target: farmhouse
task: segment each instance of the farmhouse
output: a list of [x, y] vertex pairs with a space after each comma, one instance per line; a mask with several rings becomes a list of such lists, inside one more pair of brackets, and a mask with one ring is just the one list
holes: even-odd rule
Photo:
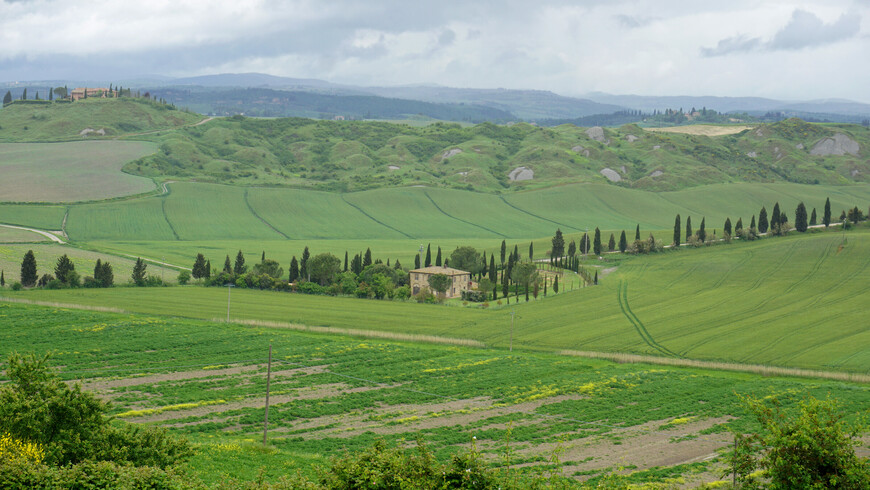
[[[70, 93], [70, 98], [74, 101], [85, 98], [85, 95], [90, 98], [93, 97], [101, 97], [105, 98], [109, 92], [109, 88], [74, 88]], [[116, 94], [116, 91], [111, 91]]]
[[448, 276], [451, 280], [444, 297], [451, 298], [460, 296], [461, 292], [471, 289], [472, 284], [471, 279], [471, 273], [464, 271], [447, 267], [437, 266], [430, 266], [409, 271], [410, 278], [409, 282], [411, 286], [413, 294], [417, 294], [422, 290], [427, 289], [431, 289], [429, 285], [429, 279], [432, 275], [441, 274]]

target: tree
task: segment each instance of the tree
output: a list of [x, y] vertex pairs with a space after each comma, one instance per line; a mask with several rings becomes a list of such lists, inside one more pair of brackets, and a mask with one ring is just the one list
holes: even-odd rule
[[756, 223], [755, 215], [752, 215], [750, 226], [750, 230], [755, 229], [757, 228]]
[[232, 264], [229, 256], [227, 253], [223, 270], [226, 274], [231, 275], [233, 272]]
[[114, 280], [112, 266], [107, 262], [103, 263], [100, 259], [98, 259], [94, 269], [94, 278], [100, 287], [109, 287], [113, 286]]
[[608, 251], [613, 252], [614, 252], [616, 248], [616, 244], [615, 237], [613, 233], [611, 233], [608, 244]]
[[441, 296], [443, 297], [445, 293], [451, 282], [450, 277], [445, 274], [431, 274], [428, 279], [429, 286]]
[[529, 249], [529, 259], [530, 261], [534, 261], [534, 251], [533, 242], [530, 242]]
[[[331, 283], [334, 277], [340, 270], [341, 262], [339, 258], [329, 253], [322, 253], [313, 257], [309, 263], [309, 269], [311, 278], [322, 286], [325, 286]], [[390, 268], [384, 265], [383, 267]]]
[[0, 270], [0, 287], [5, 287], [6, 282], [5, 279], [5, 270]]
[[529, 287], [537, 278], [537, 270], [535, 264], [530, 262], [522, 262], [515, 265], [513, 268], [511, 276], [513, 281], [517, 284], [524, 287], [525, 291], [526, 301], [529, 301]]
[[864, 220], [863, 211], [856, 206], [848, 211], [847, 217], [853, 224], [857, 224], [860, 221]]
[[735, 234], [739, 234], [743, 229], [743, 227], [742, 218], [738, 218], [738, 220], [735, 226]]
[[192, 268], [192, 277], [195, 279], [206, 278], [206, 259], [202, 253], [198, 253]]
[[624, 230], [622, 230], [620, 239], [619, 244], [619, 249], [621, 253], [625, 253], [625, 252], [627, 248], [627, 242], [626, 235]]
[[367, 248], [362, 263], [363, 269], [373, 264], [372, 258], [372, 254], [370, 248]]
[[688, 243], [689, 238], [691, 238], [693, 234], [691, 222], [691, 216], [687, 216], [686, 222], [685, 239]]
[[726, 220], [723, 229], [725, 234], [729, 236], [733, 235], [732, 234], [732, 226], [731, 222], [730, 217], [726, 217]]
[[817, 215], [816, 208], [813, 208], [810, 218], [809, 225], [811, 226], [815, 226], [818, 224], [817, 221]]
[[554, 236], [551, 241], [551, 259], [557, 257], [563, 257], [565, 250], [565, 243], [563, 235], [560, 229], [558, 227]]
[[437, 250], [435, 265], [437, 266], [441, 266], [442, 264], [442, 253], [440, 245]]
[[573, 239], [568, 246], [567, 255], [570, 258], [568, 259], [573, 258], [577, 251], [577, 247], [575, 242]]
[[596, 256], [600, 256], [602, 251], [601, 236], [600, 230], [597, 226], [595, 229], [593, 243], [593, 250]]
[[475, 248], [468, 246], [463, 246], [461, 247], [457, 247], [450, 255], [449, 261], [451, 267], [475, 274], [479, 272], [481, 267], [480, 262], [481, 260], [480, 255]]
[[141, 258], [137, 258], [137, 259], [134, 265], [131, 277], [133, 281], [136, 286], [144, 286], [145, 282], [147, 265]]
[[349, 264], [348, 259], [348, 253], [349, 252], [345, 251], [344, 259], [344, 263], [343, 272], [348, 272], [348, 268]]
[[262, 251], [261, 259], [261, 263], [262, 262], [266, 260], [265, 254], [265, 251]]
[[429, 267], [432, 265], [431, 258], [431, 244], [427, 244], [427, 248], [426, 252], [425, 261], [424, 260], [425, 267]]
[[766, 233], [769, 228], [768, 218], [766, 208], [763, 206], [760, 211], [758, 221], [758, 231], [761, 233]]
[[500, 262], [502, 266], [504, 266], [506, 258], [506, 242], [504, 239], [501, 244], [500, 251]]
[[640, 239], [639, 223], [636, 228], [636, 230], [635, 241], [639, 241]]
[[290, 283], [296, 282], [299, 278], [299, 274], [300, 274], [298, 262], [294, 254], [291, 260], [288, 275], [289, 273], [289, 279], [288, 279]]
[[681, 218], [678, 213], [675, 218], [674, 228], [673, 233], [673, 240], [672, 245], [679, 248], [681, 240]]
[[402, 271], [402, 267], [399, 259], [396, 259], [394, 266], [394, 269], [398, 271]]
[[[253, 271], [255, 275], [265, 275], [275, 279], [280, 279], [283, 275], [283, 270], [278, 262], [272, 259], [265, 259], [254, 266]], [[310, 270], [310, 263], [309, 268]]]
[[826, 197], [826, 201], [824, 209], [823, 222], [826, 228], [830, 226], [831, 220], [831, 208], [830, 199]]
[[776, 489], [804, 488], [809, 489], [835, 488], [852, 489], [866, 488], [866, 484], [870, 479], [870, 466], [855, 454], [855, 447], [859, 445], [858, 439], [865, 428], [861, 423], [848, 423], [840, 403], [830, 399], [822, 401], [814, 398], [799, 401], [796, 410], [786, 410], [780, 400], [775, 397], [756, 398], [744, 397], [743, 402], [761, 425], [761, 432], [750, 436], [739, 436], [738, 440], [743, 439], [748, 454], [736, 475], [742, 484], [752, 479], [751, 474], [757, 464], [763, 468], [769, 481], [766, 487]]
[[310, 257], [310, 253], [308, 247], [306, 246], [303, 251], [299, 265], [299, 278], [305, 281], [310, 280], [310, 276], [308, 268], [308, 262]]
[[37, 266], [35, 256], [32, 250], [28, 250], [24, 256], [21, 266], [20, 279], [22, 286], [27, 287], [32, 287], [36, 284], [37, 278]]
[[52, 91], [55, 95], [57, 98], [62, 99], [66, 98], [68, 95], [68, 91], [66, 87], [57, 87], [52, 90]]
[[584, 233], [581, 239], [580, 244], [579, 250], [581, 254], [587, 254], [589, 251], [589, 239], [587, 233]]
[[489, 279], [495, 284], [497, 281], [497, 272], [493, 253], [490, 257], [489, 272], [488, 270]]
[[559, 289], [559, 277], [557, 274], [554, 279], [553, 286], [552, 286], [554, 294], [558, 293]]
[[776, 202], [773, 209], [771, 216], [770, 223], [769, 227], [775, 232], [777, 232], [782, 222], [782, 218], [780, 208], [778, 202]]
[[58, 258], [54, 269], [55, 277], [61, 282], [65, 284], [69, 283], [69, 273], [75, 270], [75, 266], [66, 254], [65, 254]]
[[420, 258], [419, 254], [416, 254], [415, 257], [415, 264], [414, 268], [417, 269], [421, 268], [420, 259]]
[[700, 225], [699, 229], [697, 233], [698, 239], [702, 242], [706, 241], [705, 221], [705, 217], [702, 217], [702, 221]]
[[11, 91], [7, 91], [3, 99], [3, 105], [5, 106], [11, 103], [13, 99], [11, 93]]
[[27, 88], [25, 87], [22, 94], [21, 100], [27, 100]]
[[210, 259], [206, 261], [206, 265], [204, 271], [205, 273], [204, 278], [209, 279], [211, 276], [212, 268], [210, 263]]
[[239, 250], [236, 256], [233, 268], [233, 273], [237, 276], [241, 276], [247, 272], [247, 267], [245, 264], [245, 259], [243, 254], [241, 250]]
[[803, 202], [800, 202], [797, 207], [795, 213], [795, 227], [798, 232], [805, 232], [808, 228], [806, 207]]

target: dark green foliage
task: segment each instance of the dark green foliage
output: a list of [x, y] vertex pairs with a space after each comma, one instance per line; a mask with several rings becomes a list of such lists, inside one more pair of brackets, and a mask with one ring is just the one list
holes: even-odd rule
[[206, 259], [202, 253], [198, 253], [195, 259], [192, 269], [192, 277], [195, 279], [206, 278], [207, 272]]
[[223, 269], [223, 273], [224, 272], [228, 274], [233, 274], [233, 269], [231, 261], [229, 256], [227, 253]]
[[803, 202], [800, 202], [797, 207], [795, 213], [795, 227], [798, 232], [804, 232], [808, 229], [807, 215], [806, 208]]
[[600, 231], [598, 227], [595, 228], [593, 243], [593, 251], [596, 256], [600, 256], [602, 251], [601, 235]]
[[310, 276], [308, 268], [308, 263], [310, 256], [309, 248], [306, 246], [303, 251], [299, 265], [299, 278], [306, 281], [310, 280]]
[[4, 271], [0, 271], [0, 287], [5, 287], [6, 282], [5, 279], [5, 269]]
[[20, 277], [21, 285], [25, 287], [32, 287], [36, 284], [37, 278], [37, 266], [35, 256], [32, 250], [28, 250], [24, 256], [21, 266]]
[[598, 285], [598, 270], [596, 269], [595, 271], [593, 283], [595, 284], [593, 285]]
[[177, 277], [177, 282], [181, 285], [185, 285], [189, 283], [191, 276], [190, 272], [186, 270], [181, 270], [183, 271], [180, 271]]
[[552, 239], [551, 252], [551, 257], [562, 257], [565, 253], [565, 243], [563, 235], [560, 229], [557, 229], [556, 233]]
[[233, 269], [233, 273], [238, 276], [245, 274], [247, 271], [247, 266], [245, 265], [245, 261], [244, 256], [241, 250], [239, 250], [235, 259]]
[[636, 241], [640, 240], [640, 238], [639, 223], [636, 228], [636, 232], [635, 239]]
[[770, 228], [778, 228], [782, 221], [781, 211], [778, 202], [776, 202], [772, 211], [770, 219]]
[[463, 247], [458, 247], [451, 253], [449, 263], [451, 267], [457, 269], [469, 272], [472, 274], [477, 274], [481, 269], [481, 256], [474, 247], [466, 246], [461, 246]]
[[212, 268], [210, 263], [210, 259], [206, 261], [206, 265], [204, 271], [204, 278], [208, 279], [209, 278], [211, 277]]
[[[348, 272], [349, 268], [348, 253], [349, 252], [345, 251], [344, 260], [343, 272]], [[398, 264], [398, 259], [397, 262]]]
[[[414, 268], [417, 269], [421, 268], [420, 259], [420, 255], [418, 254], [416, 255], [415, 256], [415, 263]], [[361, 268], [360, 269], [361, 271]]]
[[769, 230], [769, 225], [767, 213], [766, 208], [763, 206], [760, 211], [758, 219], [758, 231], [761, 233], [765, 233]]
[[584, 233], [581, 239], [579, 247], [579, 250], [581, 254], [587, 254], [589, 251], [590, 246], [588, 234]]
[[823, 224], [827, 227], [830, 225], [831, 221], [831, 208], [830, 199], [826, 197], [826, 203], [825, 203], [823, 219]]
[[424, 266], [429, 268], [432, 264], [431, 259], [431, 244], [427, 244], [426, 254], [425, 259]]
[[[283, 270], [278, 262], [272, 259], [265, 259], [254, 266], [252, 272], [258, 276], [266, 275], [274, 279], [280, 279], [283, 275]], [[310, 263], [309, 268], [310, 270]]]
[[57, 261], [54, 270], [56, 278], [65, 284], [69, 283], [69, 273], [75, 270], [75, 266], [66, 254], [63, 254]]
[[730, 218], [731, 217], [727, 217], [725, 221], [723, 229], [725, 234], [729, 235], [728, 236], [732, 235], [732, 224]]
[[686, 220], [685, 240], [688, 242], [689, 238], [693, 237], [693, 233], [691, 221], [691, 216], [688, 216]]
[[114, 283], [114, 279], [112, 266], [107, 262], [102, 262], [98, 258], [94, 270], [94, 279], [96, 282], [98, 287], [112, 287]]
[[[341, 262], [339, 258], [330, 253], [322, 253], [315, 256], [310, 260], [308, 265], [311, 279], [323, 286], [331, 283], [334, 277], [340, 270]], [[381, 264], [385, 268], [390, 269], [388, 266]]]
[[681, 240], [681, 218], [679, 214], [676, 214], [673, 232], [673, 238], [672, 245], [675, 247], [679, 247]]
[[[616, 248], [616, 244], [615, 237], [613, 233], [611, 233], [608, 243], [608, 251], [613, 252]], [[679, 241], [679, 240], [680, 239], [676, 240]]]
[[698, 239], [702, 242], [706, 241], [705, 219], [705, 217], [702, 217], [702, 221], [700, 225], [699, 229], [697, 233]]
[[131, 277], [135, 285], [140, 287], [145, 285], [146, 279], [146, 271], [147, 265], [141, 258], [137, 258], [135, 263], [133, 269]]
[[3, 99], [3, 104], [4, 106], [9, 104], [12, 102], [12, 98], [11, 91], [7, 91]]
[[90, 393], [82, 391], [80, 385], [68, 386], [49, 370], [46, 359], [33, 356], [26, 358], [13, 353], [5, 369], [10, 382], [0, 387], [0, 432], [6, 432], [17, 438], [38, 443], [45, 448], [45, 463], [52, 465], [76, 464], [85, 461], [106, 461], [164, 468], [174, 465], [190, 456], [192, 452], [186, 441], [173, 439], [163, 430], [131, 425], [115, 426], [105, 414], [107, 406]]
[[530, 242], [529, 247], [529, 260], [532, 261], [534, 260], [534, 251], [533, 242]]
[[552, 288], [553, 288], [554, 293], [558, 293], [559, 289], [559, 277], [557, 274], [554, 279]]
[[740, 233], [743, 229], [742, 217], [740, 218], [738, 218], [738, 220], [735, 226], [735, 234], [740, 234]]
[[500, 251], [500, 262], [502, 266], [505, 264], [506, 256], [506, 242], [504, 239], [501, 244]]
[[494, 255], [493, 253], [490, 257], [490, 261], [488, 275], [490, 280], [494, 285], [497, 281], [497, 274], [496, 265], [494, 259]]
[[750, 226], [750, 229], [755, 229], [757, 228], [756, 223], [755, 215], [752, 215]]
[[437, 250], [437, 253], [435, 263], [436, 266], [441, 266], [442, 264], [442, 253], [440, 245]]
[[857, 224], [860, 221], [864, 221], [864, 216], [862, 210], [856, 206], [848, 211], [847, 217], [853, 224]]
[[451, 282], [450, 277], [444, 274], [433, 274], [429, 276], [428, 282], [430, 287], [435, 291], [443, 295], [445, 293]]
[[363, 268], [367, 267], [373, 264], [372, 258], [372, 254], [370, 248], [367, 248], [362, 262]]
[[619, 248], [620, 252], [625, 253], [625, 252], [627, 248], [627, 242], [626, 235], [624, 230], [622, 230], [619, 243]]
[[810, 218], [809, 223], [810, 226], [814, 226], [818, 224], [817, 221], [817, 215], [816, 208], [813, 208]]
[[300, 272], [298, 262], [294, 254], [292, 257], [289, 269], [289, 276], [288, 281], [292, 283], [298, 281]]

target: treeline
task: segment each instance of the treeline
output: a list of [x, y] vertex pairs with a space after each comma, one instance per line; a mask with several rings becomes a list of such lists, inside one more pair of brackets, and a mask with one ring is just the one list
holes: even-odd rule
[[[71, 93], [67, 86], [60, 86], [56, 87], [47, 87], [41, 96], [37, 89], [33, 98], [28, 98], [28, 91], [26, 87], [19, 92], [13, 93], [11, 89], [7, 91], [3, 98], [3, 107], [13, 104], [49, 104], [53, 102], [74, 102], [71, 96]], [[149, 100], [167, 108], [174, 110], [176, 106], [162, 98], [153, 97], [148, 91], [143, 94], [138, 90], [135, 91], [128, 87], [114, 86], [111, 83], [106, 91], [99, 90], [94, 94], [89, 96], [86, 88], [82, 99], [94, 98], [119, 98], [123, 97]]]
[[[115, 279], [112, 265], [108, 262], [97, 259], [92, 276], [81, 276], [70, 258], [65, 254], [58, 258], [53, 269], [54, 274], [46, 273], [39, 277], [36, 256], [32, 250], [28, 250], [22, 260], [20, 270], [20, 280], [12, 283], [11, 288], [16, 291], [21, 289], [38, 287], [48, 289], [83, 288], [106, 288], [115, 286]], [[137, 258], [128, 285], [139, 286], [160, 286], [164, 285], [160, 277], [147, 275], [147, 265], [141, 258]], [[0, 287], [6, 287], [5, 271], [0, 271]]]

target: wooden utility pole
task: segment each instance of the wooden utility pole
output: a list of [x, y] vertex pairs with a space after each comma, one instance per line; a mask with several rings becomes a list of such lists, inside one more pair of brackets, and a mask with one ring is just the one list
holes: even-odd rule
[[266, 391], [265, 406], [264, 423], [263, 446], [267, 445], [268, 418], [269, 402], [270, 382], [271, 372], [272, 350], [272, 345], [270, 344], [269, 348], [269, 352], [267, 370], [267, 380]]

